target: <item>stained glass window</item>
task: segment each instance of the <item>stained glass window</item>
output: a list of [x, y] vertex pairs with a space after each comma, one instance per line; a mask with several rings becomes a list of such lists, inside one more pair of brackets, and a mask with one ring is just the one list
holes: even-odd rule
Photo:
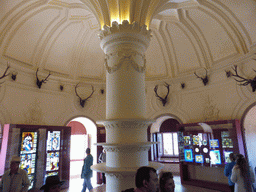
[[36, 166], [37, 146], [37, 142], [38, 138], [37, 136], [37, 132], [22, 132], [21, 135], [22, 139], [21, 137], [20, 153], [21, 161], [20, 168], [25, 170], [27, 173], [31, 183], [29, 189], [33, 188], [34, 183], [35, 179]]

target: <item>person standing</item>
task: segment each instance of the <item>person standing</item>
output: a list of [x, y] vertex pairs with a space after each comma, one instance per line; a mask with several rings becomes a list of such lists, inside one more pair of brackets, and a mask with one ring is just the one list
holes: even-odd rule
[[235, 183], [232, 182], [231, 179], [232, 170], [236, 163], [236, 161], [235, 163], [236, 158], [234, 153], [230, 153], [229, 156], [229, 158], [231, 162], [226, 164], [224, 170], [224, 174], [227, 178], [228, 176], [228, 181], [229, 187], [231, 190], [231, 192], [234, 192], [234, 189]]
[[5, 172], [0, 182], [0, 192], [27, 192], [29, 187], [31, 184], [29, 180], [27, 172], [24, 170], [19, 168], [19, 165], [21, 161], [21, 158], [17, 156], [13, 156], [11, 160], [10, 169]]
[[92, 174], [91, 166], [93, 165], [93, 157], [90, 153], [90, 148], [87, 148], [86, 151], [87, 156], [86, 157], [84, 160], [84, 164], [82, 169], [81, 178], [85, 179], [84, 180], [82, 192], [85, 192], [88, 187], [89, 192], [92, 188], [93, 188], [91, 184], [91, 180]]
[[[106, 153], [104, 148], [102, 151], [102, 152], [99, 157], [99, 163], [105, 163], [106, 161]], [[106, 180], [105, 173], [102, 173], [102, 180], [104, 184], [106, 184]]]
[[238, 154], [236, 157], [236, 165], [233, 167], [231, 177], [231, 181], [235, 183], [235, 192], [253, 192], [252, 183], [254, 183], [255, 177], [253, 172], [251, 170], [250, 172], [249, 166], [247, 162], [242, 154]]

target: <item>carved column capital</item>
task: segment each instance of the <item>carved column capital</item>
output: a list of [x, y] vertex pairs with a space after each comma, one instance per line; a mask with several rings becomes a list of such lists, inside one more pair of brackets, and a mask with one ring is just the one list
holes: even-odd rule
[[132, 32], [141, 34], [148, 37], [149, 39], [151, 36], [151, 30], [147, 30], [147, 25], [139, 26], [138, 22], [134, 22], [131, 24], [126, 20], [125, 20], [121, 23], [123, 24], [118, 24], [116, 21], [112, 23], [112, 27], [105, 25], [104, 25], [102, 30], [100, 30], [99, 36], [101, 40], [105, 37], [109, 35], [121, 32]]

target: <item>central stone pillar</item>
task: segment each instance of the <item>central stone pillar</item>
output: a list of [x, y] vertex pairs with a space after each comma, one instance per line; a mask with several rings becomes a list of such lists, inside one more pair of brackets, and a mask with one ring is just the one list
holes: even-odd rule
[[107, 71], [106, 76], [106, 120], [97, 123], [105, 124], [106, 130], [106, 143], [102, 144], [106, 152], [106, 164], [99, 164], [92, 166], [93, 169], [106, 174], [106, 192], [119, 192], [128, 188], [135, 187], [135, 180], [134, 176], [137, 169], [141, 166], [154, 166], [157, 170], [160, 164], [148, 163], [148, 151], [152, 143], [147, 141], [147, 128], [153, 122], [145, 119], [146, 113], [145, 77], [146, 62], [144, 53], [149, 45], [150, 39], [150, 31], [146, 29], [146, 26], [140, 26], [135, 23], [129, 25], [128, 21], [124, 21], [121, 25], [113, 22], [112, 27], [105, 26], [100, 35], [101, 41], [101, 47], [106, 56], [105, 61], [105, 66]]

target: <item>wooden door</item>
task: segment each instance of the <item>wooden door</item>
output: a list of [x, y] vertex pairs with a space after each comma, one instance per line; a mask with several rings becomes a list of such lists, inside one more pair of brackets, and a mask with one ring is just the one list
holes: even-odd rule
[[[105, 127], [97, 127], [97, 143], [105, 143], [106, 141], [106, 132]], [[103, 182], [102, 179], [102, 174], [99, 172], [97, 172], [97, 184], [101, 184]], [[97, 146], [97, 162], [99, 158], [99, 156], [101, 153], [103, 149], [103, 147], [101, 146]]]

